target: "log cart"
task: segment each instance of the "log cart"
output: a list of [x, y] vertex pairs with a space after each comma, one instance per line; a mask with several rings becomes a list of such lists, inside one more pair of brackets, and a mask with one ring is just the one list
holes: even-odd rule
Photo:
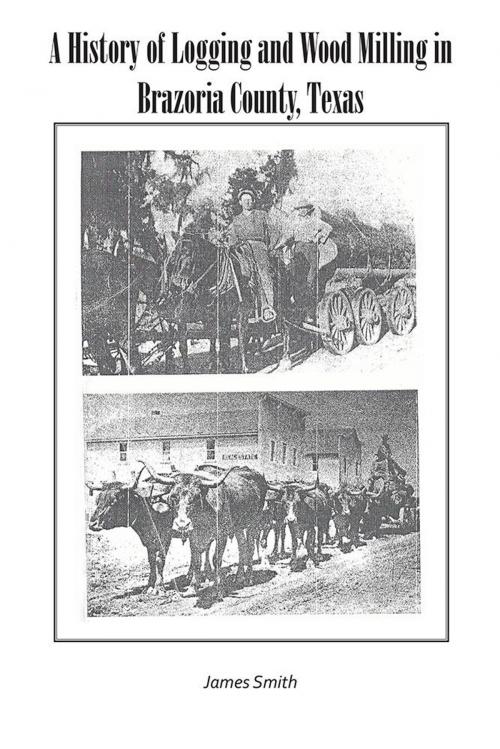
[[[141, 371], [155, 362], [164, 359], [164, 371], [174, 371], [173, 358], [177, 337], [176, 325], [168, 322], [164, 310], [159, 310], [155, 302], [158, 295], [158, 270], [155, 264], [145, 258], [134, 256], [131, 265], [107, 253], [100, 251], [85, 254], [82, 259], [83, 338], [90, 344], [83, 361], [94, 359], [101, 374], [127, 374]], [[337, 268], [326, 284], [324, 293], [316, 308], [316, 320], [295, 309], [295, 313], [285, 306], [277, 322], [277, 329], [283, 331], [283, 339], [265, 353], [272, 359], [274, 349], [283, 349], [279, 369], [287, 369], [321, 344], [334, 355], [346, 355], [356, 344], [375, 345], [388, 329], [397, 336], [409, 334], [416, 324], [415, 272], [411, 269], [381, 269], [368, 266], [364, 268]], [[188, 337], [193, 340], [207, 337], [202, 325], [188, 325]], [[305, 347], [291, 353], [291, 331], [306, 339]], [[253, 339], [263, 335], [262, 325], [250, 320], [249, 331]], [[233, 325], [233, 335], [238, 333]]]
[[356, 344], [371, 346], [377, 343], [387, 330], [398, 336], [408, 335], [416, 325], [416, 306], [415, 273], [413, 269], [383, 269], [367, 267], [363, 268], [337, 268], [332, 278], [326, 284], [324, 293], [317, 306], [316, 315], [316, 324], [305, 321], [299, 324], [293, 321], [284, 319], [285, 335], [283, 360], [290, 360], [290, 327], [318, 336], [327, 350], [336, 355], [344, 355], [350, 352]]

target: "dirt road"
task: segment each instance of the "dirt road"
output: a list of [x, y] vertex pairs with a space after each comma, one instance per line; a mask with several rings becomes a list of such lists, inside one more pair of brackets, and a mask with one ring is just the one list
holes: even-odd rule
[[[386, 333], [377, 344], [370, 346], [357, 346], [346, 356], [337, 356], [321, 347], [316, 351], [293, 360], [292, 371], [323, 373], [348, 373], [353, 372], [367, 374], [377, 371], [400, 371], [401, 367], [410, 368], [415, 365], [417, 328], [407, 336], [397, 336], [390, 332]], [[208, 341], [202, 340], [189, 341], [188, 348], [191, 373], [205, 373], [209, 371]], [[255, 356], [251, 354], [246, 358], [251, 372], [278, 372], [282, 349], [278, 348], [264, 355]], [[240, 361], [237, 339], [232, 339], [230, 358], [231, 362], [230, 371], [235, 374], [240, 371]], [[163, 374], [163, 363], [157, 362], [148, 368], [147, 374]], [[182, 373], [181, 360], [177, 351], [174, 360], [177, 373]]]
[[[88, 534], [88, 616], [218, 615], [301, 614], [418, 613], [420, 605], [419, 534], [397, 535], [392, 528], [387, 528], [385, 536], [347, 554], [331, 546], [325, 547], [322, 561], [317, 569], [310, 562], [305, 569], [291, 573], [288, 559], [271, 566], [264, 561], [255, 567], [255, 582], [250, 588], [234, 589], [236, 550], [231, 544], [223, 560], [228, 567], [228, 594], [223, 602], [216, 602], [213, 587], [207, 586], [198, 597], [182, 597], [183, 576], [189, 564], [189, 547], [175, 539], [167, 558], [166, 573], [167, 584], [164, 596], [152, 596], [145, 593], [148, 568], [145, 551], [134, 546], [133, 561], [126, 563], [122, 557], [125, 551], [108, 543], [105, 534]], [[137, 554], [142, 551], [142, 562]], [[123, 533], [133, 533], [122, 528]]]
[[345, 356], [337, 356], [332, 354], [325, 349], [321, 348], [309, 356], [306, 360], [294, 367], [294, 371], [322, 373], [331, 373], [354, 372], [366, 374], [383, 370], [385, 374], [388, 369], [412, 368], [416, 363], [416, 344], [417, 328], [405, 336], [397, 336], [390, 332], [386, 333], [377, 344], [370, 346], [358, 346]]

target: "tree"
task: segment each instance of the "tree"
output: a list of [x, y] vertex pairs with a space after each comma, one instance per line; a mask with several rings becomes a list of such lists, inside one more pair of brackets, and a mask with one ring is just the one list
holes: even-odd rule
[[264, 188], [262, 197], [265, 208], [269, 209], [273, 206], [281, 207], [282, 200], [287, 192], [292, 192], [291, 185], [294, 178], [297, 177], [297, 171], [294, 153], [292, 150], [283, 150], [273, 155], [270, 155], [261, 170], [264, 180]]
[[90, 240], [89, 244], [92, 249], [103, 248], [110, 237], [115, 241], [123, 233], [128, 239], [148, 252], [156, 259], [160, 259], [165, 236], [159, 237], [155, 222], [155, 215], [170, 215], [176, 232], [180, 234], [190, 210], [189, 200], [193, 192], [207, 174], [199, 168], [196, 151], [179, 151], [165, 150], [163, 154], [163, 169], [156, 169], [154, 163], [154, 152], [110, 152], [84, 153], [82, 159], [82, 240], [85, 233]]
[[251, 167], [237, 168], [230, 177], [228, 191], [222, 205], [222, 218], [228, 225], [240, 211], [238, 195], [242, 188], [252, 189], [256, 196], [255, 207], [260, 209], [267, 210], [274, 206], [280, 207], [283, 198], [286, 193], [291, 191], [291, 185], [294, 178], [297, 174], [294, 152], [290, 150], [283, 150], [268, 156], [266, 161], [258, 170]]
[[151, 216], [150, 207], [145, 203], [146, 185], [149, 176], [150, 156], [148, 152], [92, 152], [82, 154], [82, 235], [85, 230], [92, 239], [91, 249], [101, 248], [110, 237], [118, 237], [120, 233], [131, 234], [134, 242], [155, 251], [154, 238], [151, 233]]
[[190, 209], [189, 198], [198, 185], [202, 182], [206, 175], [206, 170], [201, 170], [197, 157], [197, 151], [186, 151], [178, 152], [169, 150], [163, 152], [164, 170], [150, 174], [150, 181], [149, 186], [152, 203], [156, 209], [165, 213], [173, 213], [177, 218], [179, 231], [181, 230], [183, 221]]

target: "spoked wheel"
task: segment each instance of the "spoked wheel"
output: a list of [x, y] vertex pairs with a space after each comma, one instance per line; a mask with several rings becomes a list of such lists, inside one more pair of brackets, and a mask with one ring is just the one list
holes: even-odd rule
[[319, 307], [319, 321], [321, 329], [326, 332], [322, 332], [322, 340], [325, 347], [334, 354], [341, 355], [347, 354], [353, 347], [355, 340], [355, 325], [354, 314], [349, 300], [347, 296], [343, 291], [339, 290], [327, 294], [323, 299]]
[[356, 331], [358, 342], [364, 345], [371, 345], [377, 343], [381, 337], [382, 329], [382, 311], [380, 303], [376, 295], [372, 289], [366, 288], [358, 291], [355, 295], [352, 304], [356, 326]]
[[393, 289], [389, 297], [387, 309], [387, 319], [390, 330], [397, 335], [405, 335], [411, 332], [415, 324], [416, 316], [415, 306], [411, 290], [406, 286], [401, 286]]

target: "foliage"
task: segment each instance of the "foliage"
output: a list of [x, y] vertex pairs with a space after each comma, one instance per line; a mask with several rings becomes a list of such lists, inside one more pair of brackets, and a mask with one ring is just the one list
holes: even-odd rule
[[91, 152], [82, 154], [82, 231], [86, 231], [91, 238], [91, 246], [98, 247], [104, 244], [106, 240], [116, 241], [122, 231], [128, 235], [129, 226], [132, 237], [143, 246], [149, 245], [152, 239], [150, 211], [144, 200], [150, 155], [146, 152]]
[[118, 152], [84, 153], [82, 160], [82, 232], [86, 231], [92, 247], [101, 247], [108, 241], [116, 241], [120, 234], [128, 237], [129, 229], [134, 244], [142, 247], [157, 258], [161, 253], [159, 239], [157, 235], [152, 209], [173, 214], [176, 218], [179, 229], [188, 208], [189, 197], [204, 177], [204, 172], [199, 169], [195, 152], [163, 151], [163, 157], [166, 167], [164, 171], [159, 171], [152, 166], [152, 152]]
[[206, 170], [202, 170], [197, 159], [197, 151], [186, 151], [178, 152], [169, 150], [163, 152], [165, 171], [150, 171], [148, 187], [150, 200], [155, 209], [164, 213], [171, 213], [176, 217], [179, 231], [189, 209], [189, 200], [193, 192], [201, 183], [207, 174]]
[[[155, 227], [155, 215], [169, 216], [174, 237], [187, 231], [199, 234], [215, 242], [222, 242], [229, 225], [240, 209], [237, 196], [242, 188], [251, 188], [256, 196], [255, 207], [266, 211], [275, 206], [280, 207], [285, 194], [292, 192], [297, 170], [294, 151], [282, 150], [269, 155], [261, 167], [239, 167], [229, 176], [227, 193], [219, 207], [211, 198], [199, 203], [192, 199], [198, 187], [210, 176], [208, 168], [202, 169], [198, 152], [165, 150], [160, 155], [150, 152], [91, 152], [82, 154], [82, 240], [84, 231], [91, 247], [113, 246], [121, 236], [128, 237], [129, 229], [134, 243], [149, 251], [153, 257], [161, 257], [166, 237], [159, 235]], [[393, 267], [407, 268], [414, 262], [415, 250], [414, 241], [405, 229], [391, 223], [385, 223], [378, 229], [363, 223], [352, 212], [326, 219], [332, 226], [332, 237], [339, 247], [339, 265], [358, 267], [366, 265], [369, 257], [373, 267], [387, 267], [390, 254]]]
[[415, 264], [415, 243], [404, 228], [391, 223], [384, 223], [377, 229], [362, 222], [352, 213], [342, 221], [342, 228], [336, 227], [333, 233], [333, 239], [337, 244], [339, 252], [338, 262], [341, 267], [365, 267], [369, 261], [374, 268], [387, 268], [390, 264], [392, 268], [409, 268]]
[[297, 174], [294, 152], [290, 150], [284, 150], [268, 155], [267, 161], [258, 169], [249, 167], [236, 169], [229, 179], [229, 188], [222, 205], [222, 217], [227, 225], [241, 211], [238, 200], [238, 194], [242, 188], [252, 189], [256, 196], [255, 207], [264, 210], [268, 210], [274, 206], [280, 207], [283, 197], [291, 188], [293, 181]]

